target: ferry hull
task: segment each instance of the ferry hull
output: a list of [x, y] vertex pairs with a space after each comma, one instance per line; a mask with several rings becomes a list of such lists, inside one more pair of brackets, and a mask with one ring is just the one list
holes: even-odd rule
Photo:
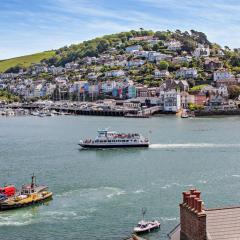
[[148, 148], [149, 146], [149, 144], [136, 144], [132, 145], [128, 144], [124, 144], [108, 145], [99, 145], [83, 144], [78, 144], [83, 148], [96, 148], [100, 149], [107, 148]]
[[21, 204], [16, 204], [12, 205], [2, 204], [0, 202], [0, 211], [12, 210], [13, 209], [21, 208], [35, 205], [40, 204], [52, 199], [52, 195], [53, 194], [49, 195], [43, 198], [27, 203]]

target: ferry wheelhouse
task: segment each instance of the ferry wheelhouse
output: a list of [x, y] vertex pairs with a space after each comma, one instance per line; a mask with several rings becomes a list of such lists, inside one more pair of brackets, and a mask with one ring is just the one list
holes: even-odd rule
[[120, 133], [113, 131], [103, 130], [99, 130], [96, 138], [92, 139], [80, 140], [79, 145], [84, 148], [119, 148], [138, 147], [149, 147], [149, 140], [141, 135], [137, 133]]

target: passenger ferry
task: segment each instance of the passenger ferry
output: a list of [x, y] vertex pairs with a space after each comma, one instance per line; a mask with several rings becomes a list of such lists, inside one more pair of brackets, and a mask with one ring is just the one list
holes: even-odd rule
[[94, 139], [81, 140], [79, 143], [80, 146], [84, 148], [119, 148], [138, 147], [149, 147], [149, 140], [141, 135], [137, 133], [120, 133], [112, 131], [104, 130], [99, 130], [98, 133], [97, 137]]
[[8, 210], [25, 207], [36, 204], [41, 203], [52, 198], [52, 192], [48, 191], [48, 187], [44, 185], [36, 185], [36, 178], [33, 174], [31, 184], [23, 185], [20, 191], [14, 195], [10, 197], [9, 197], [4, 200], [0, 202], [0, 211]]

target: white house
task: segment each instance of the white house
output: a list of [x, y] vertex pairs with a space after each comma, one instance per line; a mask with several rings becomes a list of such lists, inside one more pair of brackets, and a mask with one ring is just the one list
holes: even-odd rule
[[210, 51], [209, 46], [205, 46], [201, 44], [198, 44], [198, 47], [194, 50], [193, 55], [193, 56], [197, 58], [202, 57], [208, 57], [210, 55]]
[[134, 45], [126, 47], [126, 52], [128, 53], [132, 53], [133, 51], [137, 51], [141, 50], [142, 46], [140, 45]]
[[165, 78], [170, 76], [170, 74], [168, 70], [161, 70], [161, 71], [157, 69], [155, 69], [154, 72], [154, 77], [157, 78]]
[[181, 99], [180, 92], [179, 92], [175, 90], [172, 90], [164, 92], [163, 98], [164, 102], [164, 111], [169, 112], [178, 112], [180, 110], [181, 106]]
[[122, 70], [113, 70], [105, 73], [105, 77], [118, 77], [126, 75], [124, 74], [126, 73]]
[[182, 45], [180, 41], [172, 40], [167, 42], [166, 43], [165, 41], [164, 46], [166, 46], [168, 50], [174, 51], [181, 50]]
[[182, 67], [184, 68], [180, 68], [177, 72], [176, 70], [176, 77], [189, 78], [196, 78], [198, 75], [197, 70], [194, 68], [190, 68]]
[[172, 57], [171, 55], [163, 54], [159, 52], [153, 51], [149, 51], [148, 56], [148, 60], [151, 62], [164, 60], [168, 60], [172, 58]]
[[214, 71], [214, 81], [218, 81], [225, 80], [233, 78], [233, 75], [226, 69], [219, 69], [221, 70]]
[[134, 66], [139, 67], [143, 65], [146, 61], [144, 60], [139, 59], [135, 59], [135, 60], [128, 61], [128, 67], [130, 67]]

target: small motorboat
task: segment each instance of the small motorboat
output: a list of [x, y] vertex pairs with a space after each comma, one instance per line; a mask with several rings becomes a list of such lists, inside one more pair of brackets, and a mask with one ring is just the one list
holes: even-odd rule
[[183, 110], [181, 116], [181, 118], [188, 118], [189, 116], [187, 111], [185, 110]]
[[146, 221], [142, 220], [142, 222], [141, 220], [135, 228], [134, 227], [134, 232], [139, 234], [140, 233], [144, 233], [152, 231], [152, 230], [160, 228], [161, 223], [156, 220], [150, 221]]
[[144, 216], [146, 213], [146, 209], [142, 209], [142, 213], [143, 217], [141, 221], [140, 221], [136, 227], [134, 227], [134, 232], [137, 234], [145, 233], [150, 232], [155, 229], [159, 229], [161, 224], [160, 222], [156, 220], [150, 221], [148, 221], [144, 220]]

